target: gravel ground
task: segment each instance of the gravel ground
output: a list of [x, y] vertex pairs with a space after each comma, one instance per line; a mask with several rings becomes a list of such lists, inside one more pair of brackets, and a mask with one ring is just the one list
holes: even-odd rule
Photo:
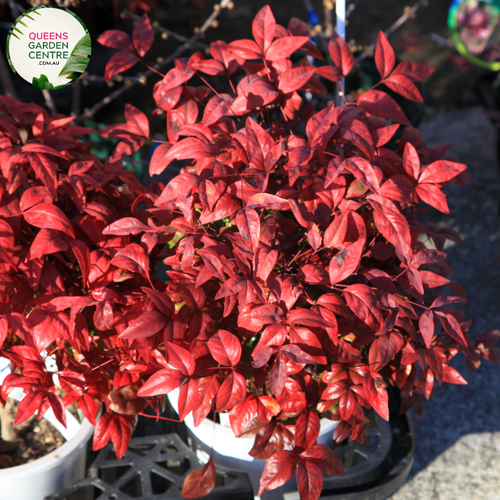
[[[464, 359], [460, 354], [451, 364], [461, 372], [468, 382], [466, 386], [443, 385], [425, 406], [422, 418], [416, 422], [417, 445], [415, 462], [410, 477], [400, 490], [391, 496], [391, 500], [500, 500], [500, 366], [485, 360], [479, 370], [467, 372]], [[480, 108], [469, 108], [436, 115], [426, 119], [419, 128], [428, 144], [451, 144], [451, 152], [459, 161], [467, 164], [475, 182], [464, 187], [450, 186], [448, 198], [451, 216], [434, 211], [426, 215], [427, 220], [456, 229], [465, 241], [466, 248], [455, 245], [446, 248], [449, 263], [455, 272], [452, 278], [464, 287], [467, 293], [468, 301], [464, 308], [467, 317], [474, 320], [470, 333], [474, 338], [485, 330], [500, 329], [500, 259], [491, 259], [500, 253], [500, 176], [495, 150], [496, 146], [495, 131]]]

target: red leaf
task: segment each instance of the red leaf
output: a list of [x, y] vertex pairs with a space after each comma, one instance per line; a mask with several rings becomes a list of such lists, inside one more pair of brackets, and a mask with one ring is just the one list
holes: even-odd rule
[[149, 139], [149, 122], [145, 114], [137, 108], [133, 106], [126, 102], [125, 107], [125, 115], [127, 126], [131, 133]]
[[437, 187], [431, 184], [419, 184], [416, 188], [416, 192], [419, 197], [425, 202], [431, 206], [444, 213], [449, 214], [449, 208], [447, 202], [446, 197], [442, 191]]
[[431, 347], [432, 339], [434, 335], [434, 313], [430, 310], [426, 310], [422, 315], [419, 320], [419, 327], [426, 346], [429, 350]]
[[405, 170], [409, 177], [415, 180], [419, 177], [420, 169], [420, 160], [417, 152], [414, 146], [410, 142], [406, 142], [405, 146], [403, 158], [403, 166]]
[[286, 361], [283, 354], [278, 354], [271, 370], [269, 373], [269, 386], [272, 393], [275, 397], [279, 397], [282, 393], [287, 381], [287, 374]]
[[365, 111], [371, 114], [392, 120], [405, 125], [410, 125], [410, 122], [397, 103], [387, 93], [373, 89], [361, 94], [357, 101], [358, 106]]
[[130, 68], [139, 62], [139, 58], [132, 52], [126, 51], [120, 51], [112, 56], [108, 62], [105, 69], [105, 81], [107, 82], [114, 76]]
[[215, 123], [223, 116], [227, 113], [231, 105], [234, 101], [232, 97], [227, 94], [220, 94], [214, 96], [210, 99], [206, 105], [204, 110], [202, 122], [201, 122], [203, 126], [207, 127]]
[[195, 409], [196, 405], [198, 401], [198, 387], [196, 381], [192, 379], [188, 379], [180, 388], [178, 402], [178, 410], [179, 418], [182, 422], [188, 414]]
[[234, 371], [232, 371], [223, 382], [217, 394], [216, 401], [216, 411], [221, 412], [229, 410], [241, 402], [245, 398], [246, 392], [246, 380], [242, 375]]
[[43, 155], [32, 154], [34, 155], [29, 155], [29, 161], [36, 175], [43, 183], [49, 191], [52, 199], [57, 199], [57, 165]]
[[379, 415], [386, 420], [390, 420], [389, 419], [388, 394], [386, 390], [386, 384], [381, 375], [375, 372], [368, 372], [363, 379], [363, 388], [368, 402]]
[[168, 295], [164, 294], [152, 289], [146, 287], [142, 287], [142, 291], [147, 295], [159, 310], [162, 313], [168, 318], [171, 317], [175, 310], [174, 304]]
[[341, 69], [335, 66], [327, 65], [328, 66], [323, 66], [316, 68], [316, 73], [321, 76], [331, 81], [336, 82], [340, 81], [342, 78]]
[[218, 300], [230, 296], [234, 295], [238, 293], [243, 289], [246, 284], [247, 279], [240, 275], [237, 275], [227, 280], [218, 291], [214, 299]]
[[109, 47], [126, 51], [133, 51], [134, 48], [130, 37], [128, 34], [118, 30], [107, 30], [97, 38], [98, 43], [103, 45]]
[[133, 242], [117, 252], [111, 261], [111, 264], [123, 269], [125, 269], [131, 272], [135, 272], [140, 274], [149, 280], [149, 259], [143, 247]]
[[309, 500], [318, 500], [321, 494], [323, 486], [323, 475], [320, 469], [312, 462], [308, 460], [300, 460], [297, 469], [297, 483], [300, 497]]
[[138, 396], [143, 397], [149, 397], [163, 395], [172, 391], [181, 385], [186, 378], [180, 371], [168, 368], [156, 371], [137, 392]]
[[236, 366], [240, 361], [242, 350], [240, 342], [236, 336], [225, 330], [220, 330], [208, 340], [207, 345], [214, 359], [223, 366]]
[[27, 420], [30, 417], [38, 410], [42, 404], [43, 400], [43, 391], [34, 391], [27, 394], [20, 402], [18, 407], [13, 425], [16, 426]]
[[247, 39], [243, 39], [234, 41], [227, 45], [228, 49], [237, 56], [243, 59], [260, 59], [262, 55], [262, 52], [256, 42]]
[[331, 38], [329, 42], [328, 49], [334, 65], [342, 72], [342, 76], [346, 76], [350, 72], [354, 65], [355, 61], [350, 48], [346, 42], [336, 33], [334, 33]]
[[344, 164], [349, 171], [362, 183], [374, 192], [380, 195], [380, 188], [376, 174], [374, 169], [372, 165], [366, 160], [362, 158], [355, 157], [345, 160]]
[[193, 412], [193, 419], [195, 427], [199, 426], [211, 410], [217, 393], [220, 387], [220, 382], [217, 375], [197, 379], [198, 387], [198, 402], [196, 407]]
[[268, 208], [272, 210], [286, 210], [290, 209], [289, 201], [278, 196], [270, 194], [264, 193], [259, 193], [252, 196], [248, 202], [247, 207], [261, 207]]
[[443, 381], [448, 383], [460, 385], [467, 385], [467, 381], [463, 378], [457, 370], [448, 365], [443, 364]]
[[246, 243], [250, 243], [252, 250], [255, 251], [259, 243], [260, 233], [260, 217], [254, 209], [248, 207], [237, 212], [236, 219], [236, 223], [241, 235]]
[[352, 275], [356, 270], [359, 264], [365, 243], [365, 239], [360, 239], [337, 253], [331, 260], [329, 266], [329, 271], [330, 281], [332, 286], [342, 281]]
[[375, 53], [375, 62], [378, 70], [381, 76], [382, 80], [388, 76], [394, 68], [395, 62], [395, 56], [394, 51], [388, 41], [385, 35], [382, 31], [379, 31]]
[[319, 434], [320, 428], [320, 420], [318, 415], [314, 411], [306, 410], [298, 418], [295, 431], [295, 446], [304, 449], [302, 450], [307, 450], [313, 446]]
[[90, 252], [87, 245], [81, 241], [77, 240], [73, 240], [69, 242], [70, 246], [78, 261], [82, 275], [82, 280], [85, 287], [87, 285], [90, 271]]
[[334, 105], [329, 105], [317, 113], [312, 116], [308, 121], [306, 127], [306, 131], [310, 147], [312, 147], [319, 142], [320, 142], [323, 137], [331, 126], [334, 112]]
[[209, 494], [214, 488], [216, 480], [216, 470], [212, 458], [210, 458], [207, 464], [206, 464], [201, 468], [189, 473], [184, 480], [181, 496], [185, 498], [198, 498]]
[[186, 376], [189, 376], [193, 374], [196, 366], [195, 360], [189, 351], [171, 342], [166, 341], [165, 345], [167, 350], [169, 360], [172, 365], [183, 374]]
[[154, 40], [154, 32], [152, 28], [147, 14], [143, 14], [142, 18], [135, 24], [132, 37], [134, 46], [138, 53], [141, 58], [148, 52], [152, 45]]
[[373, 329], [373, 330], [378, 331], [383, 322], [383, 318], [381, 313], [380, 304], [376, 295], [367, 285], [358, 284], [352, 285], [344, 289], [344, 294], [347, 304], [357, 317], [363, 321]]
[[382, 81], [388, 87], [395, 92], [412, 101], [423, 103], [423, 99], [418, 89], [412, 81], [407, 77], [401, 74], [393, 74]]
[[453, 339], [467, 348], [467, 342], [465, 338], [459, 323], [455, 317], [450, 314], [443, 313], [439, 311], [435, 311], [434, 313], [439, 319], [446, 333]]
[[133, 217], [126, 217], [112, 223], [103, 230], [103, 234], [108, 235], [136, 235], [142, 232], [154, 232], [155, 230], [144, 224], [137, 219]]
[[277, 61], [288, 58], [296, 51], [309, 41], [309, 37], [297, 36], [287, 36], [276, 39], [267, 50], [265, 54], [265, 59], [269, 61]]
[[265, 490], [272, 490], [277, 488], [290, 480], [295, 473], [297, 467], [298, 457], [296, 454], [290, 451], [283, 451], [276, 453], [267, 461], [261, 477], [259, 495], [260, 497]]
[[150, 162], [149, 173], [151, 176], [153, 175], [162, 173], [163, 171], [168, 165], [165, 161], [166, 154], [172, 146], [170, 143], [162, 143], [155, 149]]
[[76, 237], [70, 222], [61, 210], [55, 205], [48, 203], [40, 203], [23, 213], [24, 217], [28, 223], [36, 227], [60, 230], [64, 232], [73, 238]]
[[375, 130], [370, 130], [374, 143], [374, 148], [378, 148], [383, 146], [389, 142], [399, 128], [399, 124], [394, 124], [388, 126], [379, 128]]
[[43, 201], [47, 203], [52, 203], [53, 199], [47, 188], [42, 186], [35, 186], [27, 189], [22, 195], [20, 201], [20, 208], [22, 212], [23, 212], [40, 202]]
[[361, 151], [365, 154], [373, 161], [375, 160], [374, 155], [374, 146], [372, 137], [366, 125], [359, 120], [355, 119], [344, 123], [340, 130], [341, 135], [346, 139], [350, 141]]
[[[199, 178], [195, 175], [182, 172], [171, 180], [163, 191], [159, 198], [156, 200], [155, 205], [159, 206], [172, 200], [190, 194], [192, 189], [198, 184]], [[171, 149], [174, 149], [177, 145], [182, 143], [178, 143]]]
[[193, 124], [196, 122], [198, 115], [198, 105], [194, 100], [190, 100], [183, 103], [173, 110], [167, 113], [167, 127], [168, 137], [171, 142], [177, 142], [180, 135], [187, 135], [182, 133], [184, 126]]
[[94, 434], [93, 445], [93, 450], [96, 451], [104, 447], [110, 440], [113, 442], [117, 458], [121, 459], [126, 451], [137, 422], [137, 415], [122, 415], [109, 411], [102, 416], [97, 423]]
[[409, 78], [411, 81], [415, 82], [423, 80], [429, 77], [434, 71], [434, 69], [428, 66], [418, 62], [412, 61], [407, 60], [402, 62], [397, 65], [392, 74], [402, 74]]
[[148, 311], [136, 319], [131, 321], [128, 326], [119, 336], [119, 338], [129, 340], [149, 337], [159, 332], [166, 325], [167, 319], [161, 312], [155, 311]]
[[308, 66], [300, 66], [285, 71], [281, 74], [279, 78], [278, 89], [285, 93], [290, 93], [300, 89], [314, 74], [316, 72], [316, 68]]
[[266, 51], [273, 41], [275, 34], [276, 22], [270, 7], [266, 5], [258, 12], [253, 21], [252, 26], [252, 33], [255, 40], [260, 47], [263, 53]]
[[279, 323], [284, 316], [283, 310], [279, 306], [275, 304], [267, 304], [258, 306], [252, 310], [251, 315], [253, 321], [258, 324], [274, 324]]
[[270, 83], [258, 75], [248, 75], [241, 80], [237, 87], [238, 96], [231, 106], [232, 113], [237, 114], [242, 114], [257, 107], [265, 106], [269, 104], [279, 97], [280, 93], [274, 89]]
[[[314, 445], [305, 452], [301, 454], [301, 458], [306, 458], [308, 462], [314, 463], [324, 474], [331, 475], [344, 476], [344, 469], [338, 458], [330, 447], [326, 445]], [[340, 422], [340, 425], [345, 422]]]
[[405, 204], [409, 204], [413, 202], [414, 198], [414, 185], [406, 176], [400, 175], [394, 175], [385, 182], [381, 187], [381, 195], [384, 197], [390, 198]]
[[301, 308], [295, 308], [288, 314], [287, 321], [290, 324], [300, 324], [305, 326], [326, 328], [332, 326], [324, 320], [322, 316], [315, 312], [309, 309]]
[[432, 163], [423, 169], [418, 180], [419, 183], [443, 183], [448, 181], [455, 177], [467, 169], [466, 165], [460, 163], [444, 160], [439, 160]]
[[28, 255], [28, 259], [35, 259], [43, 256], [49, 254], [67, 250], [69, 245], [64, 240], [60, 238], [58, 232], [52, 229], [41, 229], [34, 239], [30, 247]]
[[369, 356], [370, 369], [373, 371], [379, 371], [392, 360], [403, 347], [404, 345], [404, 341], [401, 335], [397, 332], [391, 332], [382, 336], [381, 336], [374, 340], [370, 347]]
[[230, 423], [234, 434], [237, 436], [245, 432], [253, 420], [257, 415], [257, 411], [259, 404], [258, 400], [255, 396], [251, 395], [234, 407], [229, 414]]

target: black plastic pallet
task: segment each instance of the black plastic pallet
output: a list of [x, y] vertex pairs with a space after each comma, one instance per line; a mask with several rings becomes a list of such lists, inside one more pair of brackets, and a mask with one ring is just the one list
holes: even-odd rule
[[[167, 435], [133, 438], [122, 460], [117, 459], [110, 444], [102, 450], [89, 468], [88, 477], [49, 497], [45, 500], [129, 500], [133, 499], [148, 500], [181, 500], [180, 492], [184, 478], [189, 471], [200, 468], [202, 464], [196, 455], [176, 433]], [[344, 477], [328, 476], [324, 478], [323, 500], [383, 500], [397, 490], [409, 474], [413, 461], [415, 444], [413, 423], [410, 415], [392, 415], [387, 423], [372, 411], [369, 415], [370, 422], [364, 443], [348, 441], [333, 448], [343, 464], [346, 472]], [[215, 488], [206, 500], [253, 500], [254, 496], [250, 482], [246, 473], [217, 466], [217, 480]]]

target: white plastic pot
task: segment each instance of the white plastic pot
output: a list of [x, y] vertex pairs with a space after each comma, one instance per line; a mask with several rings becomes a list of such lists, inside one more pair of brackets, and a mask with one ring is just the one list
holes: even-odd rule
[[[194, 449], [201, 460], [207, 462], [213, 447], [213, 454], [214, 462], [232, 469], [247, 472], [255, 494], [259, 491], [261, 477], [266, 461], [259, 459], [255, 459], [248, 454], [254, 443], [254, 437], [244, 438], [237, 438], [230, 427], [222, 425], [206, 419], [196, 428], [191, 413], [184, 420]], [[269, 491], [265, 491], [259, 499], [263, 500], [292, 500], [299, 499], [295, 477], [282, 487]], [[333, 438], [333, 433], [338, 423], [327, 419], [321, 419], [321, 425], [317, 443], [331, 445]], [[177, 412], [178, 390], [174, 390], [167, 395], [172, 406]]]
[[[43, 417], [48, 421], [62, 434], [66, 441], [63, 445], [45, 456], [27, 464], [21, 465], [0, 470], [0, 500], [43, 500], [46, 496], [54, 493], [75, 481], [81, 479], [85, 476], [86, 450], [87, 443], [94, 431], [94, 426], [85, 419], [82, 424], [66, 409], [67, 429], [59, 423], [51, 409]], [[23, 390], [15, 389], [8, 396], [19, 401], [24, 397]], [[0, 385], [8, 371], [0, 358]]]

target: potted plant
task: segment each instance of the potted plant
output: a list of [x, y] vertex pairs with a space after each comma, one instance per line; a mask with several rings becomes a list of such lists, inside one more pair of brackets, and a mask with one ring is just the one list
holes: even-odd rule
[[[109, 270], [107, 253], [121, 238], [102, 236], [102, 229], [109, 223], [129, 213], [133, 201], [143, 190], [132, 175], [115, 162], [101, 163], [89, 152], [89, 145], [80, 139], [92, 130], [72, 124], [74, 118], [60, 115], [51, 116], [39, 105], [22, 103], [0, 95], [0, 153], [2, 174], [0, 178], [0, 235], [1, 315], [0, 324], [1, 406], [5, 405], [8, 397], [19, 402], [14, 420], [8, 407], [0, 411], [2, 448], [6, 464], [15, 464], [0, 471], [2, 495], [30, 500], [41, 499], [85, 475], [86, 445], [92, 434], [100, 408], [100, 400], [107, 397], [110, 381], [92, 370], [94, 362], [103, 351], [100, 363], [107, 361], [105, 332], [98, 340], [89, 326], [101, 327], [112, 313], [109, 300], [115, 297], [109, 285], [128, 289], [128, 285], [120, 285], [128, 276], [122, 271]], [[30, 463], [24, 463], [15, 445], [21, 438], [15, 428], [35, 413], [55, 426], [67, 441], [50, 453]], [[95, 311], [89, 321], [74, 308], [72, 315], [64, 311], [69, 303], [89, 300], [88, 291], [94, 299]], [[82, 424], [65, 407], [76, 401], [84, 418]]]
[[[467, 333], [470, 325], [454, 305], [465, 301], [461, 287], [450, 281], [444, 252], [427, 247], [420, 235], [436, 242], [460, 237], [451, 230], [431, 233], [417, 217], [426, 204], [448, 213], [443, 185], [467, 180], [466, 166], [445, 157], [447, 148], [428, 148], [394, 100], [375, 87], [341, 107], [322, 98], [326, 90], [321, 79], [338, 82], [355, 66], [349, 46], [335, 34], [328, 45], [331, 63], [316, 68], [298, 54], [322, 60], [323, 54], [310, 42], [307, 24], [292, 18], [287, 28], [277, 25], [268, 5], [258, 13], [251, 28], [255, 39], [211, 43], [209, 59], [199, 53], [175, 61], [175, 66], [153, 87], [157, 113], [166, 112], [168, 141], [159, 141], [151, 160], [150, 174], [160, 174], [175, 160], [187, 161], [181, 172], [165, 186], [155, 182], [146, 193], [122, 174], [115, 162], [140, 148], [149, 137], [149, 120], [140, 110], [127, 105], [126, 124], [108, 126], [101, 134], [121, 140], [104, 169], [93, 163], [99, 183], [110, 175], [126, 183], [121, 190], [105, 182], [126, 214], [103, 215], [103, 208], [78, 204], [68, 220], [79, 240], [97, 246], [87, 261], [78, 259], [85, 278], [75, 286], [41, 293], [23, 309], [25, 325], [35, 310], [63, 318], [69, 334], [44, 346], [56, 356], [68, 396], [95, 419], [101, 401], [107, 408], [95, 427], [94, 450], [113, 442], [118, 458], [124, 454], [138, 418], [148, 404], [159, 412], [165, 395], [175, 393], [180, 421], [192, 414], [193, 432], [206, 419], [228, 419], [233, 435], [254, 438], [250, 456], [266, 460], [258, 494], [280, 487], [296, 474], [301, 499], [318, 499], [325, 474], [343, 474], [341, 463], [327, 444], [317, 444], [322, 418], [336, 422], [333, 440], [364, 439], [364, 408], [371, 408], [388, 419], [388, 384], [401, 389], [402, 413], [415, 406], [419, 415], [436, 382], [466, 383], [448, 361], [461, 350], [473, 367], [479, 367], [479, 356], [495, 359], [498, 332], [486, 332], [473, 344]], [[394, 51], [380, 33], [374, 59], [384, 85], [407, 98], [422, 100], [414, 82], [425, 79], [433, 70], [408, 60], [395, 66]], [[98, 41], [121, 51], [111, 59], [105, 72], [108, 79], [143, 59], [153, 42], [153, 30], [146, 15], [135, 25], [133, 37], [114, 31], [104, 33]], [[189, 498], [206, 495], [215, 485], [214, 461], [211, 457], [204, 467], [186, 476], [182, 496]], [[34, 331], [4, 327], [3, 351], [30, 347]], [[23, 363], [17, 363], [18, 371], [4, 387], [21, 386], [34, 393], [39, 382], [23, 374]], [[151, 277], [156, 262], [163, 260], [170, 268], [166, 281]], [[396, 151], [385, 147], [400, 126], [406, 126]], [[60, 225], [50, 228], [69, 245], [73, 236]], [[39, 376], [49, 391], [52, 383], [39, 363]], [[450, 296], [442, 291], [447, 284], [454, 293]], [[77, 222], [92, 216], [92, 224]]]

